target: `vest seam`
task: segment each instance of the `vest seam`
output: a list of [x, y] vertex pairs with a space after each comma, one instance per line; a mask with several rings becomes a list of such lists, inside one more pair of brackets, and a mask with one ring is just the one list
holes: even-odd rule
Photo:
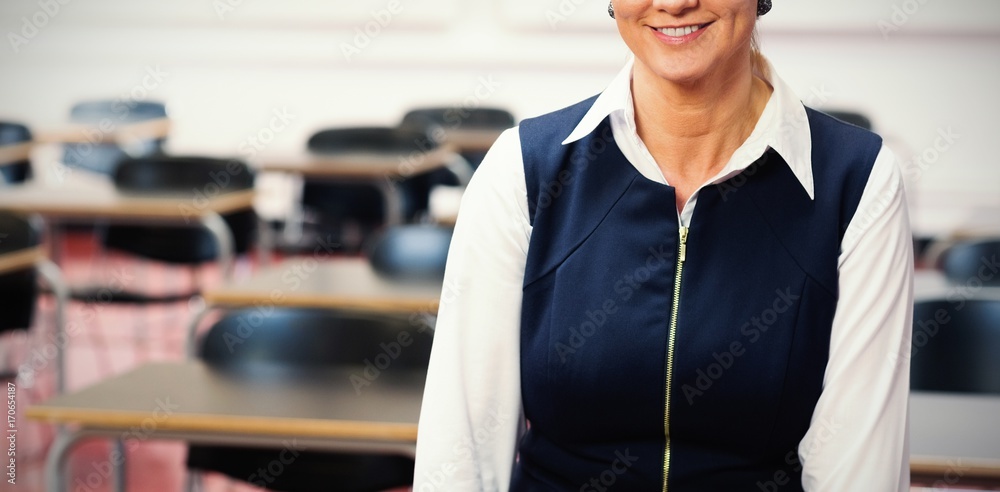
[[[779, 394], [778, 404], [775, 410], [772, 424], [768, 434], [769, 438], [764, 452], [770, 452], [775, 435], [774, 431], [777, 427], [778, 423], [778, 417], [781, 413], [781, 407], [787, 395], [786, 389], [791, 371], [786, 369]], [[795, 341], [798, 335], [798, 326], [801, 316], [803, 303], [800, 302], [796, 304], [795, 318], [792, 325], [793, 331], [788, 351], [786, 354], [786, 362], [792, 358], [792, 355], [795, 351]], [[810, 280], [819, 284], [807, 274], [802, 282], [800, 295], [804, 295], [807, 282]]]
[[803, 272], [805, 276], [815, 281], [820, 288], [831, 295], [835, 299], [839, 298], [836, 292], [831, 291], [827, 286], [808, 271], [801, 263], [788, 247], [783, 239], [762, 209], [755, 196], [750, 193], [750, 200], [761, 217], [763, 222], [767, 225], [776, 240], [795, 265]]
[[561, 259], [526, 283], [521, 287], [523, 291], [550, 274], [569, 259], [597, 230], [607, 219], [611, 212], [628, 192], [635, 184], [637, 176], [633, 176], [629, 183], [606, 211], [591, 231], [569, 250]]

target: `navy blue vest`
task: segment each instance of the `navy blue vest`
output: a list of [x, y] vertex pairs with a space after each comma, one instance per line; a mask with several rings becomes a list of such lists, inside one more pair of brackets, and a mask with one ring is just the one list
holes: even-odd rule
[[[686, 239], [676, 314], [673, 309], [681, 240], [673, 188], [645, 179], [627, 160], [614, 142], [608, 118], [587, 137], [568, 145], [560, 145], [593, 104], [593, 98], [560, 111], [524, 121], [520, 127], [532, 230], [524, 280], [521, 326], [522, 398], [529, 429], [519, 444], [511, 490], [659, 491], [666, 474], [671, 492], [694, 491], [801, 490], [801, 470], [796, 447], [807, 430], [822, 387], [838, 294], [838, 259], [841, 240], [858, 204], [882, 141], [877, 136], [807, 108], [812, 137], [815, 200], [811, 200], [780, 155], [770, 150], [742, 173], [721, 184], [701, 189]], [[673, 336], [672, 364], [667, 358]], [[675, 314], [676, 330], [669, 329]]]

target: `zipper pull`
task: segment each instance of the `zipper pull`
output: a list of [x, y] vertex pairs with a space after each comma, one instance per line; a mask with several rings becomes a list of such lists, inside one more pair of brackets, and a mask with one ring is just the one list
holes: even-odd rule
[[685, 226], [681, 226], [679, 230], [679, 261], [683, 263], [686, 259], [686, 243], [689, 231], [689, 228]]

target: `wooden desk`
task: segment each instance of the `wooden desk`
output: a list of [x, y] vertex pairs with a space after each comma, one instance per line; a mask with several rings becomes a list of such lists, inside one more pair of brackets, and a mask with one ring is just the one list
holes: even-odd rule
[[506, 128], [472, 129], [460, 128], [444, 128], [444, 142], [461, 150], [484, 151], [489, 150]]
[[261, 171], [278, 172], [296, 174], [308, 178], [347, 182], [361, 182], [373, 185], [381, 192], [386, 205], [387, 223], [398, 224], [403, 222], [403, 201], [400, 191], [395, 185], [396, 181], [447, 166], [454, 154], [447, 148], [439, 148], [430, 152], [415, 152], [411, 154], [385, 153], [362, 153], [300, 154], [264, 156], [253, 162], [254, 167]]
[[317, 261], [296, 259], [261, 271], [250, 278], [237, 283], [229, 283], [203, 293], [206, 302], [213, 305], [233, 307], [250, 306], [265, 302], [284, 307], [307, 307], [403, 313], [424, 310], [437, 310], [441, 288], [441, 282], [408, 283], [395, 281], [379, 276], [364, 258], [338, 258]]
[[915, 392], [911, 394], [910, 422], [911, 434], [911, 472], [925, 476], [940, 476], [943, 480], [948, 478], [946, 474], [959, 477], [1000, 479], [1000, 396]]
[[251, 277], [237, 283], [230, 282], [218, 288], [203, 292], [206, 307], [195, 315], [189, 327], [188, 338], [188, 354], [194, 357], [197, 328], [202, 318], [213, 307], [237, 308], [264, 305], [278, 307], [321, 308], [398, 314], [425, 312], [436, 313], [442, 289], [441, 282], [399, 282], [379, 276], [365, 258], [335, 259], [295, 259], [260, 271]]
[[186, 362], [149, 364], [76, 393], [58, 397], [27, 409], [26, 414], [29, 418], [76, 426], [76, 430], [57, 439], [50, 451], [46, 466], [46, 480], [50, 491], [66, 491], [64, 469], [68, 452], [82, 439], [96, 437], [115, 439], [146, 438], [182, 440], [191, 443], [286, 447], [292, 440], [305, 449], [394, 453], [413, 456], [425, 371], [386, 370], [359, 396], [349, 377], [365, 369], [360, 367], [274, 380], [249, 379], [215, 371], [199, 361]]
[[0, 166], [8, 165], [29, 160], [33, 146], [33, 142], [25, 142], [16, 144], [4, 145], [0, 146]]
[[73, 124], [59, 129], [38, 132], [35, 137], [37, 142], [61, 144], [65, 143], [116, 144], [126, 145], [137, 140], [155, 140], [167, 138], [172, 124], [168, 118], [159, 118], [136, 122], [117, 124], [109, 116], [102, 125]]
[[970, 285], [957, 285], [950, 283], [943, 273], [937, 270], [919, 270], [914, 273], [914, 297], [915, 301], [935, 299], [985, 299], [1000, 300], [1000, 287], [983, 287], [974, 283]]
[[263, 156], [260, 160], [253, 162], [256, 168], [263, 171], [284, 172], [300, 174], [307, 177], [355, 179], [397, 179], [430, 171], [444, 166], [451, 152], [447, 149], [440, 148], [428, 153], [416, 152], [412, 155], [392, 153], [350, 152], [345, 153], [315, 154], [306, 153], [300, 154]]
[[0, 255], [0, 274], [19, 271], [35, 266], [39, 262], [43, 260], [45, 256], [40, 247], [33, 247]]
[[221, 194], [198, 199], [191, 195], [180, 196], [132, 195], [120, 192], [110, 182], [71, 173], [64, 182], [56, 185], [44, 183], [37, 180], [4, 189], [0, 196], [0, 210], [26, 214], [40, 214], [50, 222], [109, 219], [118, 222], [144, 224], [159, 222], [168, 225], [186, 225], [193, 221], [201, 223], [213, 234], [219, 246], [219, 262], [223, 272], [227, 276], [231, 273], [234, 254], [232, 233], [220, 215], [253, 207], [254, 191], [250, 190]]

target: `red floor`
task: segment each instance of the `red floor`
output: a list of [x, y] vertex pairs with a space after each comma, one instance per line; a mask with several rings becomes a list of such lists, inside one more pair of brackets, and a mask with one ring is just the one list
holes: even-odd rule
[[[184, 357], [185, 330], [192, 313], [188, 302], [170, 305], [145, 308], [130, 308], [98, 303], [92, 304], [73, 303], [67, 313], [68, 324], [77, 323], [80, 332], [70, 339], [67, 352], [67, 387], [71, 392], [150, 361], [179, 360]], [[123, 257], [101, 255], [95, 247], [91, 237], [85, 234], [68, 234], [61, 264], [64, 275], [71, 285], [123, 283], [131, 289], [148, 291], [155, 289], [184, 291], [190, 287], [192, 278], [185, 269], [168, 268]], [[18, 367], [26, 362], [39, 369], [35, 377], [24, 373], [17, 382], [16, 405], [21, 410], [54, 394], [53, 370], [47, 362], [51, 357], [43, 340], [50, 340], [53, 324], [53, 304], [50, 299], [42, 299], [31, 334], [6, 334], [0, 340], [0, 367]], [[128, 457], [127, 491], [172, 492], [185, 490], [185, 447], [181, 442], [140, 441], [130, 448]], [[0, 485], [0, 491], [39, 492], [44, 491], [43, 474], [45, 455], [54, 434], [53, 427], [28, 420], [17, 414], [16, 485], [8, 484], [6, 475]], [[109, 457], [110, 443], [93, 441], [75, 448], [70, 464], [72, 492], [102, 492], [111, 490]], [[203, 490], [210, 492], [235, 492], [261, 490], [214, 474], [203, 478]], [[202, 280], [209, 285], [218, 282], [218, 272], [208, 268], [202, 270]], [[953, 489], [981, 490], [964, 479], [952, 485]], [[249, 273], [250, 265], [245, 263], [238, 266], [237, 275]], [[913, 490], [926, 490], [915, 486]]]

